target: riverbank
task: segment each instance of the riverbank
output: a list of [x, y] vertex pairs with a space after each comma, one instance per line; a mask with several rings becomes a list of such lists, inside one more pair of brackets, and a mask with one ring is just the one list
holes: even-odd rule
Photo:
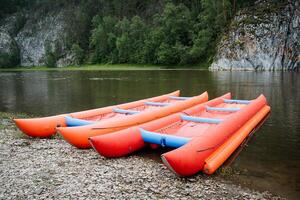
[[154, 65], [132, 64], [99, 64], [97, 65], [86, 65], [78, 66], [56, 67], [39, 66], [29, 67], [22, 67], [4, 68], [0, 68], [0, 72], [3, 71], [61, 71], [92, 70], [124, 70], [207, 70], [209, 65], [209, 64], [186, 66], [176, 66]]
[[2, 185], [0, 189], [0, 199], [24, 199], [28, 198], [49, 199], [59, 198], [80, 199], [127, 199], [131, 198], [138, 199], [219, 199], [279, 199], [268, 192], [259, 192], [224, 181], [200, 174], [189, 178], [181, 178], [177, 177], [172, 173], [161, 163], [149, 158], [145, 158], [140, 155], [135, 155], [118, 159], [106, 159], [100, 156], [92, 149], [86, 150], [80, 150], [73, 147], [57, 136], [50, 139], [35, 139], [27, 137], [17, 130], [11, 119], [17, 115], [5, 113], [0, 113], [0, 119], [1, 123], [0, 130], [0, 173]]

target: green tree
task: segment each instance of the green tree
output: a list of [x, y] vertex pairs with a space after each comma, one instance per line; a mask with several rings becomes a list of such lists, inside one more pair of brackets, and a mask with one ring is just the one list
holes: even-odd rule
[[230, 0], [221, 0], [217, 1], [213, 0], [201, 0], [202, 10], [198, 16], [197, 21], [194, 26], [195, 33], [193, 37], [193, 45], [189, 52], [190, 57], [190, 61], [194, 63], [201, 62], [208, 60], [210, 56], [214, 54], [216, 45], [220, 37], [226, 30], [227, 25], [232, 15], [231, 4]]
[[189, 59], [185, 57], [189, 55], [185, 52], [189, 50], [193, 42], [192, 39], [193, 32], [192, 27], [193, 22], [190, 11], [184, 4], [180, 4], [177, 6], [172, 3], [167, 3], [162, 14], [160, 16], [156, 16], [155, 18], [156, 24], [161, 27], [158, 29], [159, 33], [158, 35], [161, 35], [161, 42], [156, 51], [155, 55], [157, 55], [157, 59], [156, 59], [159, 64], [185, 64]]
[[52, 49], [51, 45], [48, 43], [46, 43], [45, 48], [45, 65], [48, 67], [56, 67], [56, 63], [57, 59], [56, 55]]
[[146, 61], [143, 56], [143, 50], [145, 43], [145, 41], [148, 36], [148, 28], [142, 19], [138, 16], [134, 16], [131, 20], [130, 26], [129, 29], [129, 35], [130, 49], [129, 62], [132, 63], [146, 63]]
[[90, 17], [88, 13], [84, 12], [85, 11], [83, 7], [71, 6], [65, 11], [64, 16], [64, 20], [66, 21], [65, 32], [67, 37], [66, 38], [66, 44], [68, 48], [69, 50], [75, 42], [86, 49], [88, 48], [88, 37], [89, 33]]
[[128, 63], [129, 61], [129, 56], [131, 52], [130, 52], [132, 48], [131, 47], [132, 43], [131, 45], [129, 37], [130, 27], [130, 21], [126, 18], [124, 18], [124, 19], [118, 22], [116, 26], [117, 28], [119, 37], [117, 37], [116, 43], [116, 47], [118, 54], [118, 62], [121, 63]]
[[95, 16], [93, 20], [93, 26], [95, 27], [92, 31], [92, 33], [90, 39], [90, 43], [91, 57], [90, 61], [93, 63], [98, 63], [111, 62], [116, 56], [115, 57], [116, 51], [116, 29], [115, 27], [117, 22], [116, 18], [108, 16], [107, 17]]
[[56, 67], [56, 64], [58, 60], [61, 56], [63, 52], [63, 48], [62, 50], [60, 43], [58, 41], [54, 42], [54, 46], [51, 45], [49, 41], [48, 40], [45, 44], [45, 65], [48, 67]]
[[84, 57], [84, 50], [77, 44], [73, 44], [71, 48], [71, 51], [75, 58], [74, 59], [75, 65], [81, 65], [83, 63]]
[[214, 45], [212, 45], [212, 36], [213, 36], [212, 32], [207, 29], [203, 29], [202, 31], [201, 29], [195, 37], [193, 47], [191, 48], [189, 53], [190, 55], [191, 62], [196, 63], [202, 60], [206, 60], [206, 56], [210, 55], [211, 52], [212, 54], [212, 49]]
[[151, 29], [149, 29], [149, 32], [146, 39], [145, 39], [143, 48], [141, 52], [141, 56], [143, 61], [146, 63], [158, 64], [159, 63], [158, 58], [158, 54], [157, 56], [158, 50], [164, 38], [164, 35], [160, 27], [156, 28], [157, 27], [151, 27]]

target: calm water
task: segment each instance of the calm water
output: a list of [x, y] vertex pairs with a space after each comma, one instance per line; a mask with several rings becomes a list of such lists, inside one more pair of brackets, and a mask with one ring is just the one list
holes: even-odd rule
[[22, 112], [40, 116], [76, 111], [136, 100], [169, 92], [180, 88], [183, 96], [193, 96], [208, 90], [211, 99], [227, 92], [232, 92], [234, 98], [245, 99], [252, 99], [262, 93], [266, 96], [272, 109], [271, 115], [263, 126], [251, 139], [235, 161], [230, 166], [241, 173], [238, 176], [239, 182], [260, 190], [269, 190], [273, 193], [296, 199], [300, 192], [300, 77], [300, 73], [246, 72], [220, 72], [198, 71], [97, 71], [33, 72], [0, 72], [0, 111], [13, 112]]

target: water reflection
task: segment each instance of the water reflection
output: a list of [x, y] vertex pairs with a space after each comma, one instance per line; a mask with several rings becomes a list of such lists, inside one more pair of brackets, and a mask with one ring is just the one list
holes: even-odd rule
[[246, 99], [252, 99], [263, 93], [267, 98], [272, 110], [272, 114], [261, 129], [253, 137], [232, 166], [243, 172], [239, 177], [249, 182], [259, 189], [268, 190], [294, 198], [299, 195], [300, 187], [300, 174], [298, 169], [300, 162], [300, 82], [299, 73], [253, 72], [220, 72], [198, 71], [74, 71], [54, 72], [10, 72], [0, 73], [0, 111], [17, 112], [23, 112], [42, 116], [76, 111], [131, 101], [170, 92], [177, 89], [181, 89], [184, 96], [192, 96], [207, 90], [211, 98], [218, 96], [230, 91], [235, 98]]
[[261, 94], [265, 94], [272, 109], [271, 114], [267, 121], [249, 142], [247, 146], [235, 161], [233, 167], [241, 172], [239, 179], [244, 182], [249, 183], [256, 189], [268, 189], [278, 194], [282, 194], [292, 199], [297, 199], [300, 194], [300, 171], [298, 170], [300, 163], [300, 95], [299, 91], [300, 85], [299, 74], [295, 73], [245, 72], [213, 72], [214, 80], [218, 82], [217, 86], [217, 91], [225, 91], [229, 90], [233, 93], [235, 97], [249, 99]]

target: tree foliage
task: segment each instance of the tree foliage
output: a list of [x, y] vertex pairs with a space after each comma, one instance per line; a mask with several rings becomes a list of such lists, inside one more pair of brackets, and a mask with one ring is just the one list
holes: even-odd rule
[[57, 41], [55, 44], [51, 44], [51, 43], [47, 41], [45, 44], [45, 63], [47, 67], [56, 67], [57, 62], [61, 55], [63, 53], [59, 43]]
[[[3, 0], [0, 5], [1, 9], [0, 16], [1, 17], [25, 8], [40, 9], [48, 10], [65, 8], [66, 36], [65, 40], [66, 46], [65, 50], [71, 51], [75, 57], [76, 64], [80, 64], [85, 61], [91, 63], [132, 63], [173, 65], [182, 64], [195, 64], [207, 61], [214, 55], [217, 42], [222, 34], [226, 32], [231, 19], [238, 10], [246, 6], [252, 6], [256, 0], [151, 0], [147, 1], [137, 0], [126, 1], [112, 0], [19, 0]], [[62, 53], [59, 48], [54, 48], [52, 43], [46, 46], [46, 64], [50, 66], [55, 66], [56, 62]], [[281, 2], [286, 0], [274, 0], [274, 2]], [[20, 26], [25, 22], [21, 21]]]
[[196, 16], [193, 8], [189, 7], [187, 2], [183, 1], [177, 4], [171, 2], [166, 3], [161, 13], [153, 15], [150, 23], [146, 23], [145, 20], [138, 16], [134, 16], [130, 19], [125, 17], [120, 19], [116, 17], [103, 17], [99, 15], [95, 16], [93, 20], [94, 24], [90, 40], [90, 49], [92, 53], [92, 62], [97, 63], [140, 63], [163, 64], [171, 65], [172, 64], [193, 64], [205, 61], [214, 51], [216, 43], [220, 34], [224, 32], [229, 21], [232, 15], [231, 2], [228, 0], [217, 1], [211, 0], [204, 0], [200, 1], [193, 1], [196, 6], [197, 11], [201, 11]]
[[81, 65], [83, 63], [84, 59], [84, 50], [80, 47], [81, 46], [77, 44], [73, 44], [71, 48], [71, 51], [74, 56], [74, 61], [75, 65]]

